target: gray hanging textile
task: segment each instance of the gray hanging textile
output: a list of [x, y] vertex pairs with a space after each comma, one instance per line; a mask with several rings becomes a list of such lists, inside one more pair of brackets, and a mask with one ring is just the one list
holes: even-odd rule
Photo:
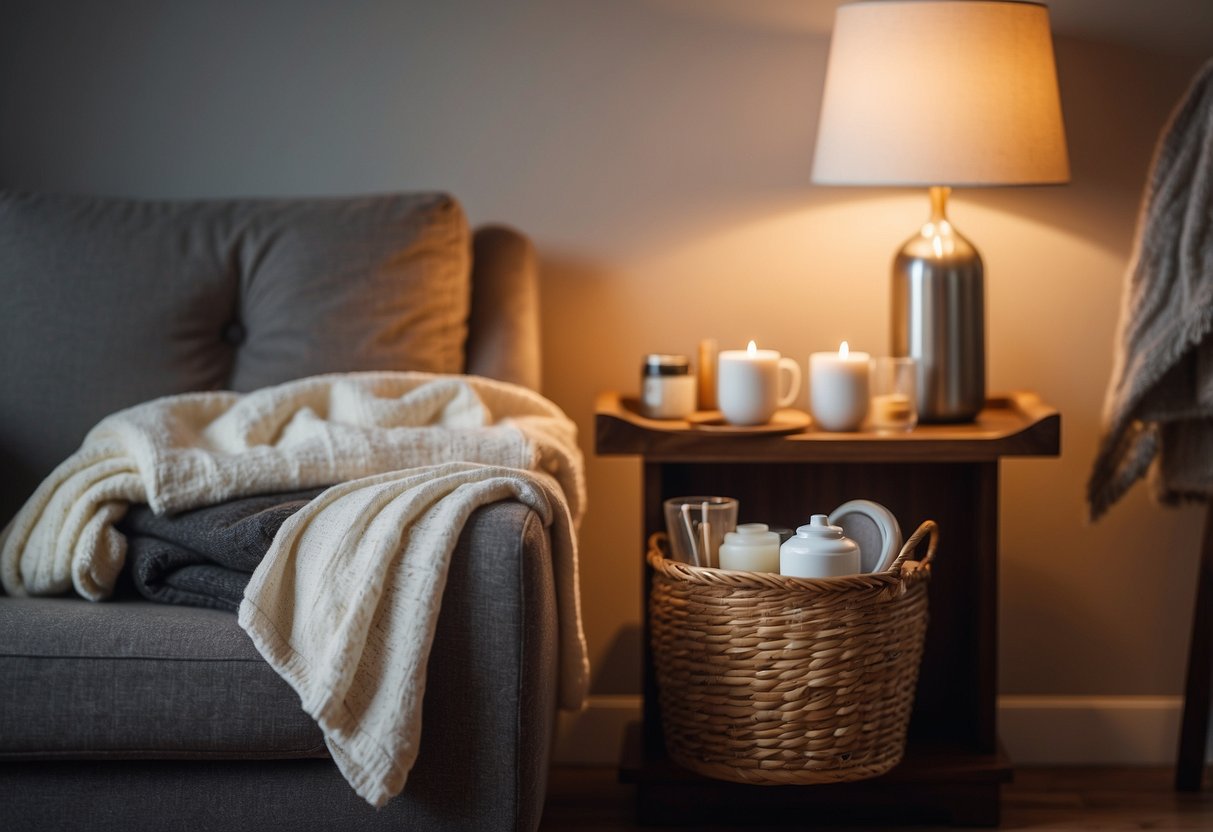
[[1139, 218], [1133, 257], [1126, 275], [1113, 372], [1104, 403], [1103, 433], [1088, 485], [1089, 515], [1096, 520], [1153, 466], [1150, 479], [1155, 497], [1166, 505], [1213, 496], [1213, 338], [1208, 337], [1213, 329], [1213, 60], [1201, 70], [1173, 115], [1157, 147]]

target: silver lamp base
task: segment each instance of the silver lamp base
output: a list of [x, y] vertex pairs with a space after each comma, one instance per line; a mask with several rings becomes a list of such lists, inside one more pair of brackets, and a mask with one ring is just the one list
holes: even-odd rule
[[892, 352], [894, 356], [910, 356], [918, 362], [917, 402], [920, 422], [936, 423], [972, 421], [985, 405], [984, 281], [982, 260], [973, 245], [953, 229], [946, 217], [946, 202], [951, 188], [931, 187], [930, 192], [932, 210], [929, 222], [897, 252], [892, 271]]

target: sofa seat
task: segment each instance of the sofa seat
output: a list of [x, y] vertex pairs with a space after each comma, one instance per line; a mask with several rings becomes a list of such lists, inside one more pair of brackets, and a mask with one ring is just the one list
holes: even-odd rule
[[98, 603], [72, 598], [9, 598], [0, 603], [0, 698], [0, 756], [96, 758], [271, 758], [328, 756], [318, 726], [300, 708], [298, 696], [260, 656], [232, 613], [132, 600]]
[[189, 818], [188, 828], [287, 830], [293, 832], [373, 829], [534, 830], [542, 810], [555, 709], [556, 613], [549, 538], [537, 513], [517, 502], [505, 501], [482, 507], [470, 516], [453, 554], [427, 673], [420, 752], [404, 792], [380, 811], [356, 796], [330, 759], [300, 759], [325, 754], [319, 733], [292, 690], [262, 661], [231, 613], [134, 601], [0, 598], [0, 828], [130, 832], [165, 829], [169, 815]]

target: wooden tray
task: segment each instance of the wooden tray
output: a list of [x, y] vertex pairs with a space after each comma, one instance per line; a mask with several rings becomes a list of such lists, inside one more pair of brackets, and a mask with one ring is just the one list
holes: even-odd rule
[[994, 460], [1002, 456], [1050, 456], [1060, 453], [1060, 414], [1031, 393], [1016, 393], [988, 398], [986, 407], [972, 423], [920, 425], [910, 432], [890, 434], [868, 431], [833, 433], [807, 429], [739, 433], [693, 427], [687, 420], [652, 420], [641, 415], [637, 399], [610, 392], [599, 395], [596, 405], [595, 448], [599, 455], [642, 454], [650, 461], [782, 461], [786, 462], [869, 461], [945, 462]]
[[811, 420], [809, 414], [803, 411], [789, 408], [776, 411], [769, 423], [755, 426], [740, 426], [729, 424], [719, 411], [702, 411], [689, 415], [686, 420], [688, 430], [698, 433], [709, 433], [721, 436], [741, 436], [784, 435], [801, 432], [809, 427]]

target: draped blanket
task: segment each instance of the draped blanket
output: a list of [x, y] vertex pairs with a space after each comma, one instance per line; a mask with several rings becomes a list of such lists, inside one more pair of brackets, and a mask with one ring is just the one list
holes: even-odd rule
[[1213, 496], [1213, 320], [1213, 61], [1203, 67], [1172, 117], [1156, 151], [1139, 221], [1133, 257], [1126, 277], [1113, 371], [1104, 406], [1103, 433], [1088, 485], [1088, 500], [1092, 519], [1098, 518], [1156, 463], [1151, 477], [1155, 496], [1165, 504]]
[[131, 503], [147, 503], [155, 513], [173, 513], [253, 494], [337, 483], [285, 520], [245, 591], [238, 618], [262, 655], [295, 689], [324, 732], [330, 751], [345, 777], [365, 800], [379, 807], [402, 790], [417, 752], [426, 667], [451, 554], [467, 517], [480, 505], [514, 498], [533, 508], [550, 528], [559, 619], [560, 701], [564, 708], [581, 707], [589, 677], [579, 609], [576, 533], [585, 505], [584, 474], [574, 426], [554, 404], [523, 388], [479, 378], [380, 372], [318, 376], [242, 395], [226, 392], [194, 393], [156, 400], [110, 415], [89, 432], [82, 446], [45, 480], [0, 536], [0, 576], [9, 594], [58, 594], [73, 587], [86, 598], [101, 600], [111, 593], [126, 554], [126, 539], [114, 528]]

